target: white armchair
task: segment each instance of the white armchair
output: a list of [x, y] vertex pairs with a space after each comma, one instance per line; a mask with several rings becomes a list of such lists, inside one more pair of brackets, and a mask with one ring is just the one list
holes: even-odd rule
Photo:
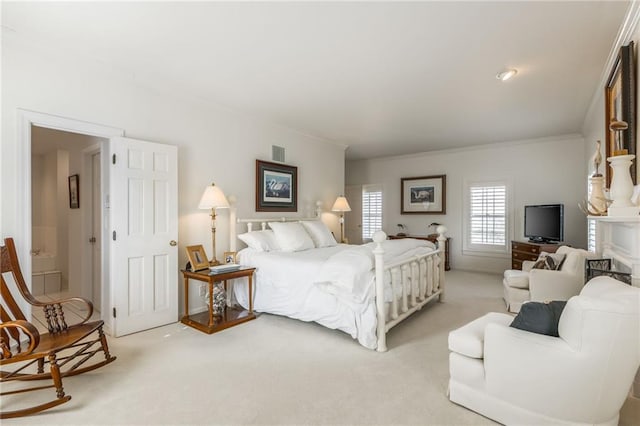
[[621, 408], [628, 394], [640, 364], [640, 290], [605, 276], [594, 278], [587, 283], [580, 294], [569, 299], [560, 317], [558, 326], [559, 338], [508, 327], [513, 318], [508, 314], [491, 313], [449, 333], [450, 367], [449, 398], [454, 402], [504, 424], [564, 424], [617, 425]]
[[579, 293], [585, 282], [585, 259], [592, 255], [585, 250], [573, 248], [561, 245], [555, 253], [567, 255], [560, 270], [531, 269], [534, 263], [530, 261], [523, 262], [523, 270], [505, 270], [503, 281], [504, 299], [508, 310], [515, 313], [519, 312], [522, 303], [526, 301], [533, 301], [566, 300]]

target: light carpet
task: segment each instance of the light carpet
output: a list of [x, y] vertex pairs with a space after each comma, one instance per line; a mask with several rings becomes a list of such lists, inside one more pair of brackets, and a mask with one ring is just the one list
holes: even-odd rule
[[[80, 425], [103, 424], [117, 425], [206, 424], [231, 425], [357, 425], [472, 425], [495, 424], [490, 420], [450, 402], [447, 397], [448, 367], [447, 332], [489, 311], [505, 312], [500, 276], [450, 270], [447, 274], [447, 290], [445, 303], [433, 302], [388, 333], [388, 353], [379, 353], [363, 348], [348, 335], [310, 323], [264, 314], [255, 320], [209, 336], [178, 323], [123, 337], [109, 339], [110, 349], [118, 358], [114, 363], [89, 373], [64, 379], [65, 391], [73, 397], [68, 403], [34, 416], [2, 421], [7, 425]], [[621, 425], [640, 424], [640, 400], [629, 398], [622, 411]]]

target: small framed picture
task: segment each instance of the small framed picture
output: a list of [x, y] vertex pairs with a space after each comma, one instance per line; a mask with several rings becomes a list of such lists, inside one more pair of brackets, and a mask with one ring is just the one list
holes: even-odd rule
[[71, 209], [79, 209], [79, 174], [75, 174], [68, 177], [69, 201], [69, 205]]
[[208, 268], [209, 266], [209, 262], [206, 254], [202, 245], [194, 245], [190, 246], [186, 246], [186, 250], [189, 261], [191, 264], [191, 270], [196, 271]]
[[401, 214], [446, 214], [446, 175], [435, 175], [433, 176], [428, 176], [405, 178], [401, 178]]
[[233, 263], [233, 264], [237, 263], [236, 259], [237, 261], [236, 255], [237, 257], [237, 252], [233, 251], [228, 251], [230, 252], [224, 252], [224, 263], [227, 264]]

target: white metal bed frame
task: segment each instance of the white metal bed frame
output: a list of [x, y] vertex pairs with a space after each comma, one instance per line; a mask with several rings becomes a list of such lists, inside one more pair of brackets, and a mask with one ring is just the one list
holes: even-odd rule
[[[387, 351], [386, 334], [389, 330], [431, 301], [436, 298], [443, 303], [445, 293], [444, 254], [446, 226], [439, 226], [437, 230], [438, 234], [438, 249], [429, 253], [415, 256], [400, 261], [385, 265], [383, 260], [384, 250], [381, 244], [388, 236], [382, 231], [377, 231], [373, 236], [373, 241], [377, 244], [373, 251], [375, 261], [375, 286], [377, 321], [377, 351], [382, 352]], [[247, 232], [254, 230], [253, 225], [259, 223], [260, 229], [265, 230], [268, 222], [290, 222], [310, 220], [319, 220], [321, 210], [318, 206], [316, 217], [307, 218], [299, 217], [253, 218], [235, 218], [235, 208], [231, 208], [230, 221], [230, 246], [232, 251], [236, 251], [237, 244], [236, 224], [247, 224]], [[384, 303], [384, 280], [387, 273], [390, 277], [392, 288], [400, 287], [402, 291], [400, 298], [394, 297], [390, 303]]]

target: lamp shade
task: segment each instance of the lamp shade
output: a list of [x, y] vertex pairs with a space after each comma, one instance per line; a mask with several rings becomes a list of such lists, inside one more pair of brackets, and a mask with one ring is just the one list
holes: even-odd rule
[[224, 194], [222, 190], [213, 183], [209, 186], [207, 186], [201, 198], [199, 205], [199, 209], [207, 209], [228, 208], [230, 207], [227, 199]]
[[332, 211], [343, 212], [347, 212], [351, 211], [351, 209], [347, 200], [344, 196], [339, 196], [336, 200], [332, 208]]

